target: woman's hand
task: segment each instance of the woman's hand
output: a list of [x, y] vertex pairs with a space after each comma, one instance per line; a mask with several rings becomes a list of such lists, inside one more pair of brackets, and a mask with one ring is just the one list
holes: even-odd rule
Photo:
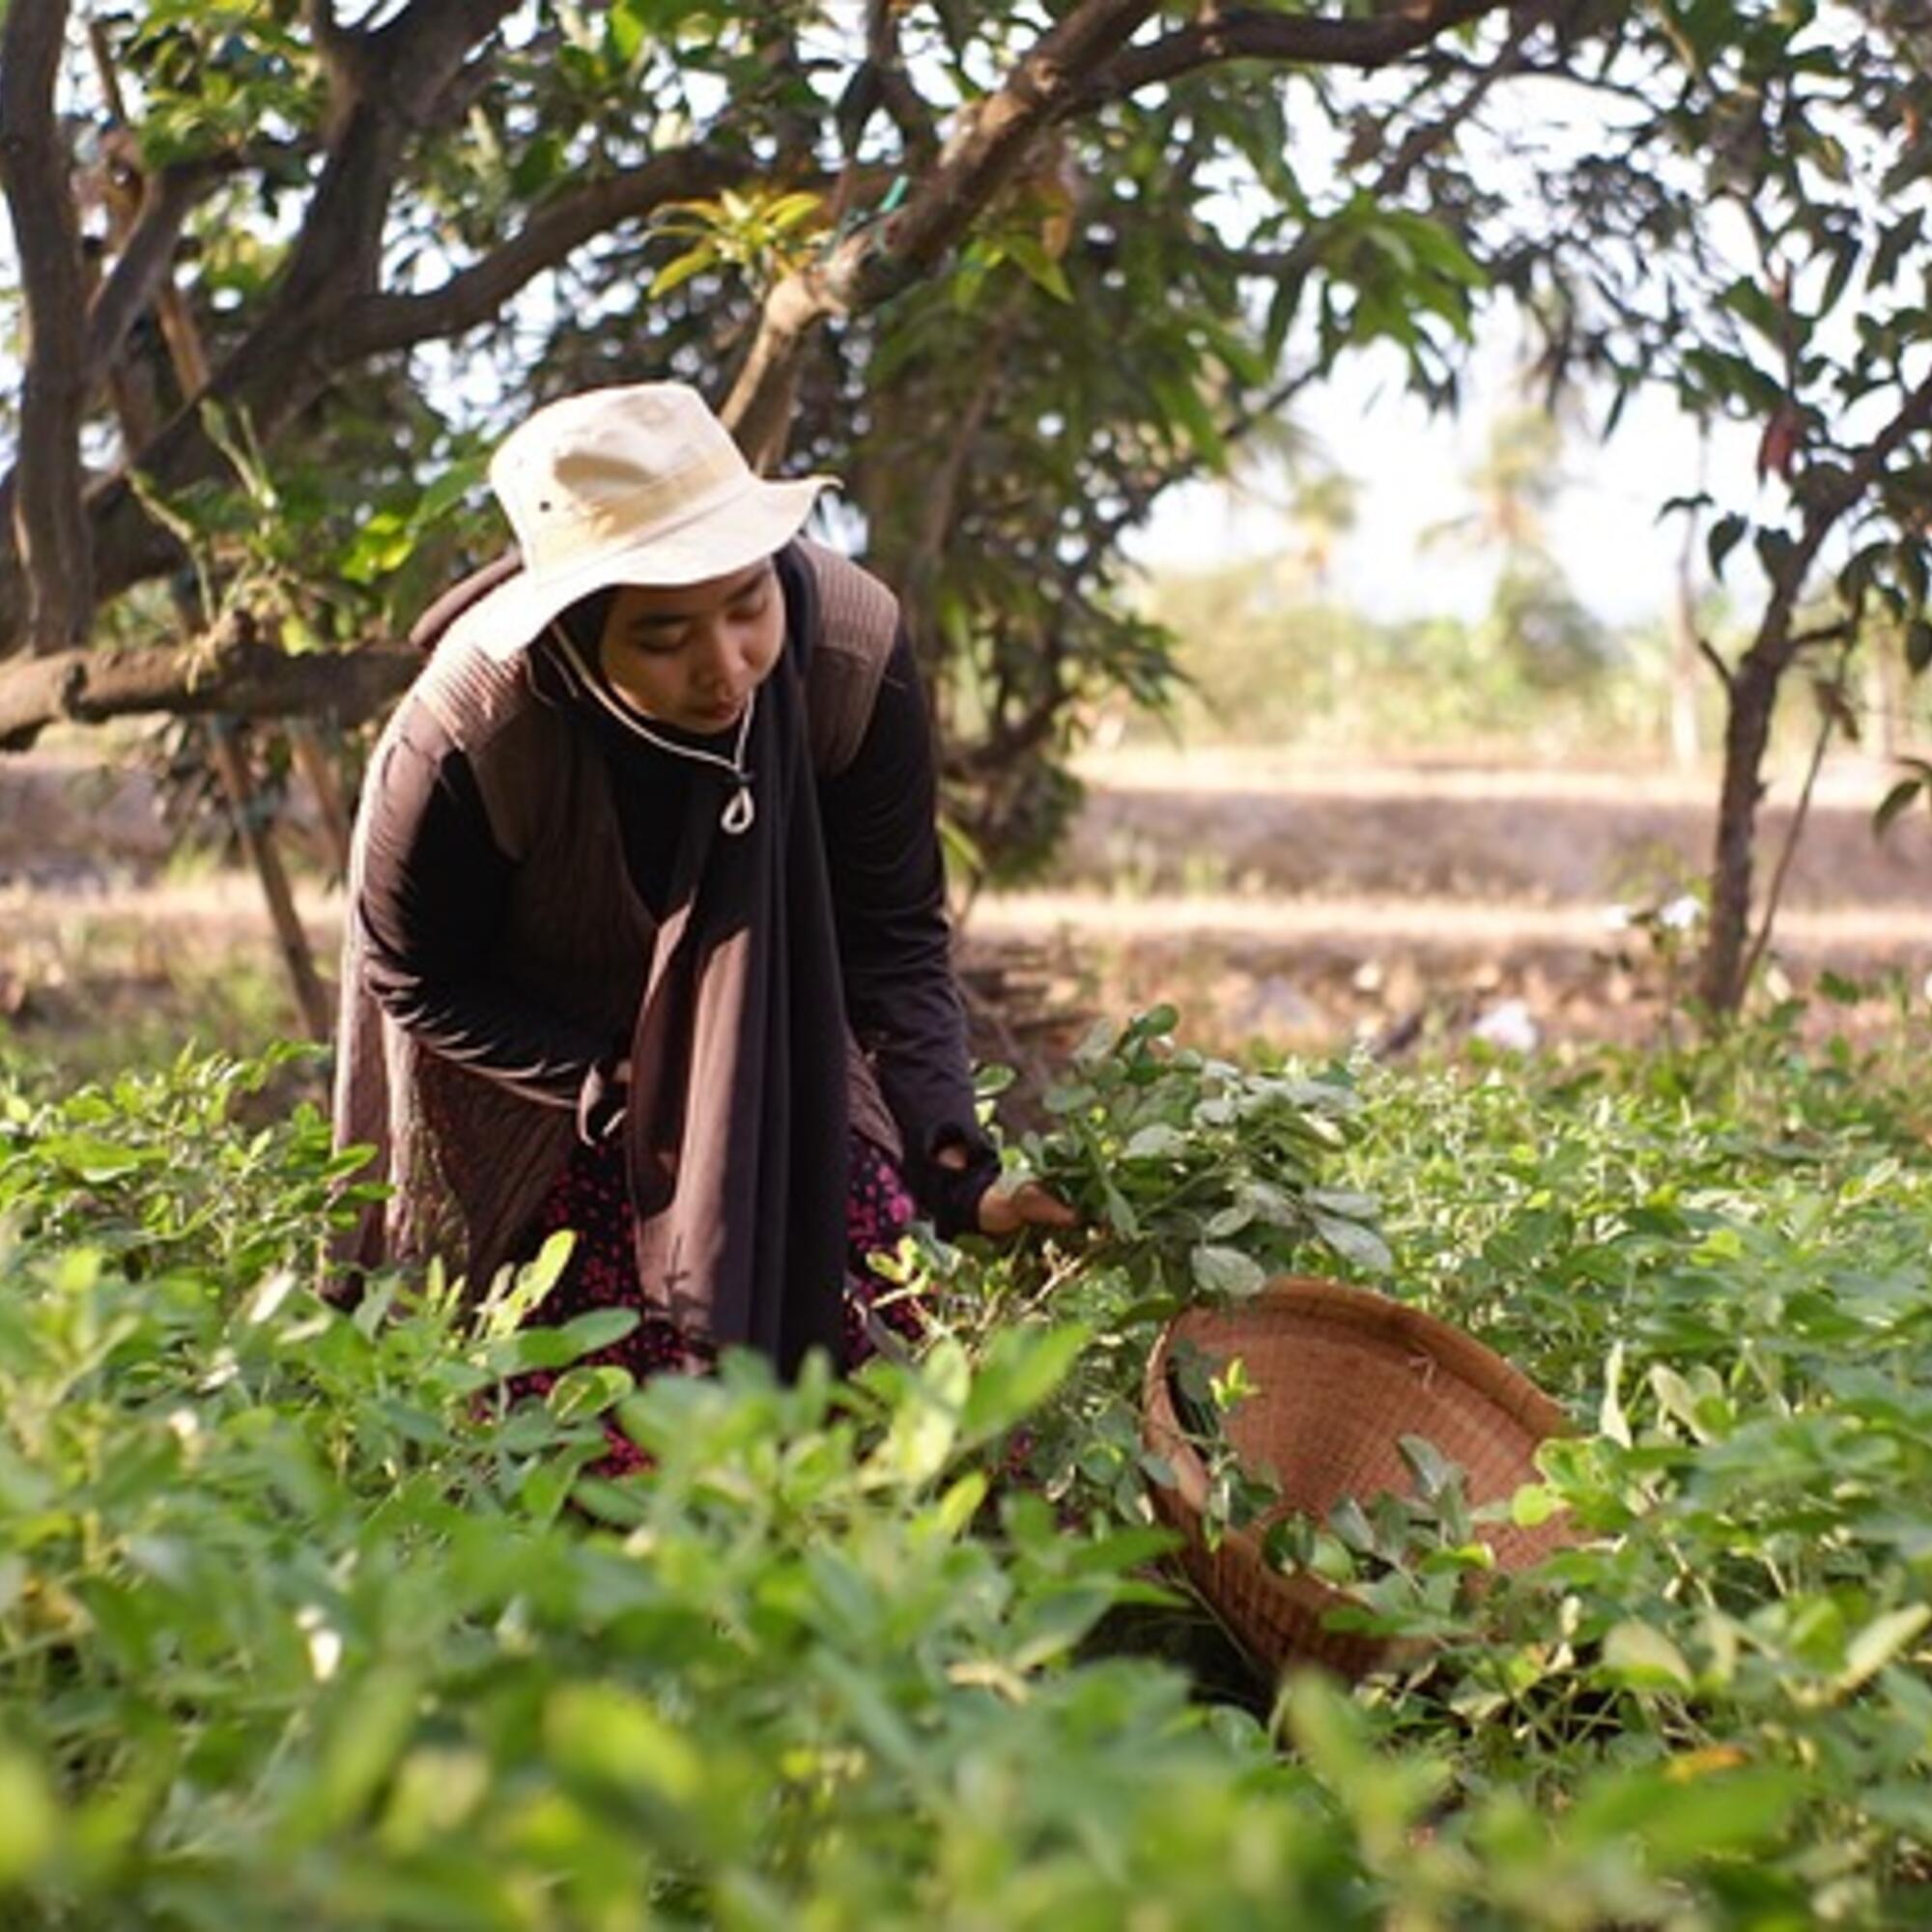
[[[1077, 1212], [1037, 1181], [1026, 1179], [1011, 1183], [996, 1179], [980, 1197], [978, 1209], [979, 1232], [993, 1238], [1008, 1237], [1033, 1226], [1070, 1229], [1079, 1225]], [[966, 1168], [969, 1156], [963, 1145], [952, 1144], [942, 1147], [934, 1156], [937, 1164], [956, 1172]]]
[[1037, 1181], [1026, 1179], [1009, 1188], [997, 1180], [982, 1194], [979, 1208], [980, 1231], [990, 1237], [1007, 1237], [1034, 1226], [1065, 1230], [1079, 1226], [1079, 1217], [1072, 1208]]

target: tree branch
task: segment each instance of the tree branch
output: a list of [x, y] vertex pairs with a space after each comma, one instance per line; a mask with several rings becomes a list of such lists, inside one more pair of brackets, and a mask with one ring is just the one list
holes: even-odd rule
[[189, 644], [148, 647], [117, 653], [82, 648], [17, 662], [0, 670], [0, 752], [27, 751], [47, 726], [63, 721], [97, 723], [117, 717], [149, 714], [328, 718], [347, 725], [366, 721], [404, 690], [424, 668], [423, 653], [397, 642], [364, 646], [348, 652], [291, 655], [258, 638], [251, 622], [240, 617]]
[[872, 309], [929, 272], [967, 230], [976, 216], [1022, 162], [1033, 141], [1071, 101], [1094, 70], [1118, 52], [1154, 11], [1158, 0], [1085, 0], [1023, 55], [999, 89], [960, 113], [956, 128], [904, 208], [882, 224], [862, 228], [839, 243], [825, 262], [781, 280], [768, 298], [758, 331], [721, 414], [755, 465], [768, 461], [783, 447], [799, 356], [807, 335], [827, 316]]
[[27, 584], [26, 643], [37, 654], [75, 643], [84, 636], [93, 612], [91, 549], [84, 508], [79, 435], [87, 389], [83, 333], [85, 293], [77, 222], [55, 108], [55, 90], [68, 15], [67, 0], [14, 0], [0, 28], [0, 173], [18, 254], [27, 333], [13, 515], [15, 543]]
[[1149, 44], [1123, 51], [1095, 75], [1076, 104], [1082, 108], [1175, 79], [1202, 68], [1239, 59], [1375, 69], [1396, 61], [1453, 27], [1499, 10], [1503, 0], [1411, 0], [1411, 4], [1366, 18], [1340, 19], [1236, 8], [1211, 14]]
[[302, 15], [328, 77], [332, 120], [340, 120], [361, 95], [365, 75], [368, 36], [340, 22], [331, 0], [304, 0]]
[[[1737, 984], [1747, 989], [1769, 948], [1779, 905], [1809, 812], [1816, 783], [1838, 721], [1831, 705], [1821, 705], [1820, 724], [1801, 789], [1770, 883], [1760, 923], [1740, 970]], [[1841, 684], [1850, 647], [1847, 643], [1841, 651], [1837, 676]]]
[[964, 234], [975, 217], [1022, 162], [1035, 137], [1078, 101], [1088, 79], [1117, 53], [1155, 10], [1155, 0], [1085, 0], [1020, 60], [996, 92], [965, 110], [934, 165], [904, 209], [884, 224], [878, 246], [856, 248], [833, 275], [834, 293], [842, 308], [872, 308], [932, 270]]
[[170, 268], [184, 222], [195, 203], [219, 178], [214, 167], [197, 164], [169, 168], [146, 182], [138, 213], [110, 273], [98, 290], [86, 313], [85, 380], [90, 389], [100, 381], [118, 355], [130, 328], [153, 301]]
[[425, 122], [475, 44], [495, 30], [516, 0], [414, 0], [389, 22], [372, 33], [327, 28], [337, 92], [329, 156], [281, 277], [275, 307], [332, 305], [376, 288], [389, 199], [409, 135]]
[[[377, 288], [388, 202], [412, 130], [432, 113], [475, 43], [495, 29], [515, 0], [415, 0], [368, 39], [369, 66], [381, 84], [367, 88], [331, 142], [329, 154], [286, 264], [258, 322], [207, 385], [206, 395], [248, 415], [265, 440], [325, 389], [339, 366], [327, 355], [327, 335], [347, 305]], [[88, 509], [101, 593], [110, 595], [172, 564], [179, 554], [174, 540], [151, 525], [123, 474], [89, 492]], [[197, 410], [179, 412], [131, 462], [162, 494], [218, 471], [220, 459], [210, 443]], [[22, 582], [0, 556], [0, 659], [17, 644], [22, 615]], [[22, 0], [6, 17], [10, 36], [46, 10], [50, 0]], [[65, 334], [78, 362], [83, 329], [78, 306]], [[3, 78], [17, 88], [26, 70], [8, 60]], [[55, 500], [22, 488], [17, 502]], [[58, 641], [72, 641], [80, 632], [71, 628]]]
[[755, 171], [755, 162], [694, 148], [678, 150], [557, 197], [488, 255], [433, 290], [410, 296], [363, 296], [345, 312], [329, 339], [330, 357], [347, 362], [437, 337], [453, 336], [484, 323], [535, 276], [556, 267], [584, 242], [621, 224], [648, 214], [669, 201], [697, 197], [737, 184]]

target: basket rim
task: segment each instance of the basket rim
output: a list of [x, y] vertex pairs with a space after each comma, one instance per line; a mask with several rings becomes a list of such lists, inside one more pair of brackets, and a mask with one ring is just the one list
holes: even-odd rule
[[[1218, 1318], [1290, 1313], [1361, 1334], [1395, 1339], [1435, 1359], [1511, 1418], [1543, 1438], [1573, 1433], [1573, 1423], [1561, 1406], [1506, 1359], [1454, 1324], [1377, 1291], [1313, 1276], [1276, 1276], [1253, 1296], [1226, 1305], [1199, 1304], [1183, 1309], [1166, 1324], [1149, 1357], [1143, 1379], [1142, 1409], [1149, 1445], [1167, 1463], [1177, 1480], [1166, 1487], [1196, 1519], [1205, 1514], [1208, 1492], [1207, 1467], [1180, 1426], [1169, 1390], [1167, 1372], [1174, 1346], [1192, 1327], [1210, 1326]], [[1245, 1529], [1231, 1525], [1226, 1534], [1248, 1544], [1254, 1540]]]

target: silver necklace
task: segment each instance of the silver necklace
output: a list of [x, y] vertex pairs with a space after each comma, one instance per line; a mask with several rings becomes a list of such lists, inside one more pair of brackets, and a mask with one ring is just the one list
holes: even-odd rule
[[733, 838], [748, 831], [755, 819], [755, 804], [751, 785], [753, 775], [744, 762], [754, 713], [756, 688], [749, 696], [738, 725], [734, 749], [730, 756], [680, 744], [654, 731], [642, 718], [616, 700], [592, 675], [560, 624], [553, 623], [551, 632], [591, 696], [622, 724], [656, 747], [674, 755], [726, 772], [736, 784], [720, 816], [720, 828]]

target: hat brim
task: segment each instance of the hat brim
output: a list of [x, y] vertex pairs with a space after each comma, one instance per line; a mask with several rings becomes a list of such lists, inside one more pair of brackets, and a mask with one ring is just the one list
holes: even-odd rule
[[774, 554], [799, 533], [821, 491], [837, 483], [835, 477], [817, 476], [776, 482], [753, 476], [740, 488], [672, 527], [628, 545], [612, 545], [565, 569], [546, 572], [524, 569], [481, 597], [456, 619], [442, 639], [441, 648], [471, 647], [496, 660], [508, 660], [529, 645], [553, 620], [581, 599], [618, 586], [675, 587], [731, 575]]

